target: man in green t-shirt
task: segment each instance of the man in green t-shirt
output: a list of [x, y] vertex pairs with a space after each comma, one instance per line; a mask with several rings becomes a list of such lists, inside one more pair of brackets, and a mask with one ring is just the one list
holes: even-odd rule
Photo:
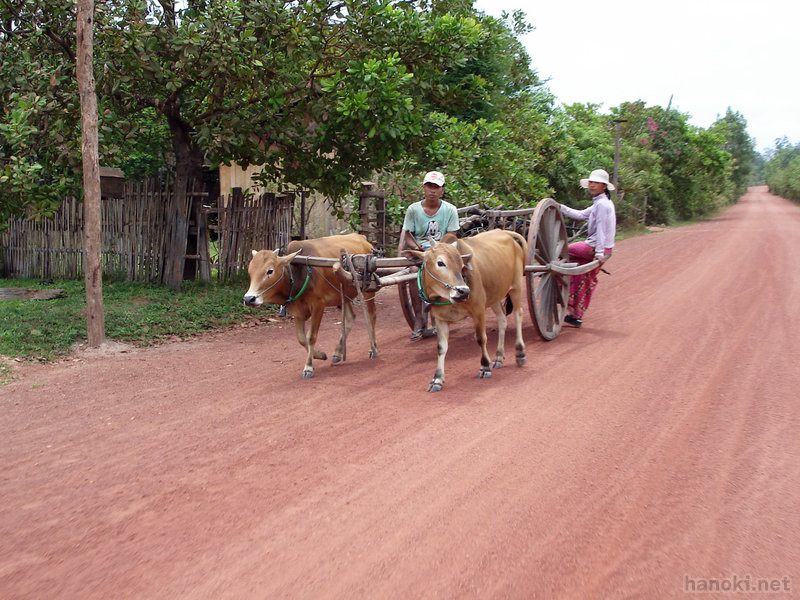
[[[402, 256], [404, 250], [409, 249], [423, 251], [429, 249], [433, 243], [440, 241], [446, 233], [460, 230], [457, 210], [454, 205], [441, 199], [444, 193], [445, 177], [440, 171], [426, 172], [423, 182], [424, 199], [411, 204], [407, 209], [398, 247], [398, 254]], [[435, 334], [435, 329], [427, 329], [428, 312], [431, 306], [423, 300], [422, 309], [417, 316], [417, 322], [411, 335], [411, 340], [418, 340]], [[416, 282], [412, 282], [412, 293], [419, 293]]]
[[425, 250], [431, 247], [433, 241], [438, 242], [448, 232], [457, 231], [459, 227], [457, 210], [454, 205], [441, 199], [445, 189], [445, 179], [443, 174], [437, 171], [431, 171], [426, 174], [423, 183], [424, 199], [411, 204], [406, 212], [398, 249], [399, 253], [406, 249]]

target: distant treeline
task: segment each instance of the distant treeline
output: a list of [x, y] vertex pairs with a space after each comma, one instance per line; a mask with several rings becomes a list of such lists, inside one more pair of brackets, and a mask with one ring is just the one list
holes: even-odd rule
[[787, 138], [777, 141], [775, 147], [767, 152], [765, 158], [764, 170], [766, 182], [772, 193], [794, 201], [800, 201], [800, 143], [791, 145]]

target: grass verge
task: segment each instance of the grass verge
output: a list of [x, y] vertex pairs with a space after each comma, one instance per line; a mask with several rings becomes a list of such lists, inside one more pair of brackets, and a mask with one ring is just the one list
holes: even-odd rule
[[[179, 293], [159, 285], [139, 282], [103, 281], [103, 298], [106, 339], [144, 346], [166, 339], [189, 337], [203, 331], [229, 326], [255, 319], [264, 321], [273, 311], [255, 310], [244, 306], [241, 300], [248, 283], [242, 280], [225, 285], [186, 282]], [[85, 296], [84, 282], [67, 280], [43, 283], [33, 279], [0, 279], [0, 288], [63, 289], [66, 297], [49, 300], [0, 300], [0, 355], [11, 359], [51, 361], [69, 353], [75, 345], [86, 341]], [[0, 370], [0, 382], [4, 374]]]

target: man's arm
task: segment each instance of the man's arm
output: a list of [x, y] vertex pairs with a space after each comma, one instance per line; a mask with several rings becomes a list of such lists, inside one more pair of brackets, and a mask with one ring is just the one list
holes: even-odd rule
[[413, 234], [409, 231], [405, 229], [402, 229], [398, 246], [398, 255], [402, 254], [403, 250], [422, 250], [422, 248], [417, 241]]

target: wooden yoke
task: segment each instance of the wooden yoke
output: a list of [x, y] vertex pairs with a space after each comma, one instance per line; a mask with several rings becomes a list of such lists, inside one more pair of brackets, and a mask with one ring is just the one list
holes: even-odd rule
[[[379, 290], [382, 285], [377, 273], [378, 269], [378, 258], [373, 254], [356, 254], [352, 255], [348, 254], [346, 250], [342, 248], [341, 253], [340, 261], [333, 266], [334, 273], [338, 279], [344, 283], [353, 285], [360, 292], [374, 292]], [[408, 263], [403, 259], [406, 264]]]
[[359, 295], [363, 292], [373, 291], [377, 291], [379, 287], [377, 284], [375, 273], [375, 256], [371, 254], [361, 254], [351, 255], [343, 248], [340, 255], [340, 261], [333, 266], [334, 274], [342, 283], [352, 285], [355, 287]]
[[339, 259], [312, 257], [298, 255], [292, 260], [292, 264], [299, 264], [332, 268], [337, 279], [345, 285], [352, 285], [362, 292], [375, 292], [387, 285], [393, 285], [416, 278], [416, 269], [411, 261], [403, 257], [393, 258], [380, 258], [372, 254], [358, 254], [350, 255], [342, 248]]

